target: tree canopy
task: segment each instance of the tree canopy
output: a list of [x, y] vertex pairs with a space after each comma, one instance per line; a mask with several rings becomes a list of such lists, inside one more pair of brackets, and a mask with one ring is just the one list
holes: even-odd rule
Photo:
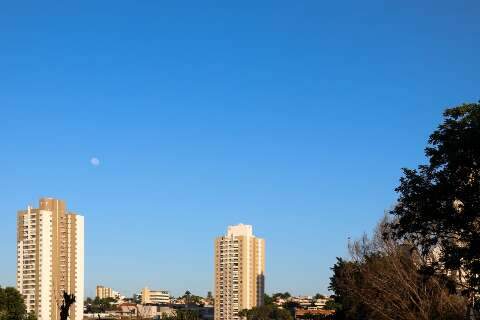
[[244, 317], [248, 320], [291, 320], [293, 319], [290, 313], [286, 309], [281, 309], [274, 305], [265, 305], [263, 306], [255, 307], [249, 310], [243, 310], [239, 312], [239, 316]]
[[202, 299], [204, 299], [201, 296], [195, 295], [191, 293], [191, 292], [187, 290], [183, 296], [182, 296], [178, 298], [184, 299], [185, 302], [188, 306], [188, 304], [192, 304], [203, 305]]
[[396, 190], [399, 194], [398, 202], [391, 212], [397, 219], [393, 227], [396, 239], [406, 239], [413, 242], [421, 251], [423, 255], [434, 254], [429, 267], [431, 272], [448, 272], [456, 275], [457, 285], [462, 289], [462, 293], [472, 299], [480, 293], [480, 124], [480, 104], [472, 103], [445, 110], [443, 122], [430, 136], [425, 153], [428, 159], [428, 164], [420, 166], [416, 169], [404, 169], [400, 184]]
[[117, 308], [115, 304], [114, 304], [117, 300], [113, 298], [109, 297], [100, 299], [99, 297], [95, 297], [95, 299], [88, 298], [85, 302], [85, 306], [87, 311], [87, 313], [104, 313], [107, 311], [111, 311], [116, 309]]
[[272, 297], [265, 293], [264, 296], [264, 305], [273, 305], [274, 303], [274, 299]]
[[287, 299], [291, 297], [291, 294], [288, 292], [283, 292], [285, 293], [278, 292], [280, 293], [276, 293], [272, 295], [272, 298], [275, 300], [279, 298], [283, 299]]
[[23, 320], [25, 319], [30, 320], [34, 320], [37, 318], [32, 314], [27, 314], [27, 313], [23, 298], [19, 292], [15, 288], [9, 287], [4, 288], [0, 287], [0, 320]]
[[460, 320], [464, 319], [466, 304], [465, 300], [456, 294], [450, 278], [445, 275], [433, 275], [426, 278], [422, 271], [423, 259], [412, 245], [383, 237], [386, 233], [390, 233], [388, 221], [382, 220], [371, 239], [365, 236], [350, 245], [350, 260], [339, 259], [332, 269], [334, 274], [331, 280], [330, 290], [335, 291], [337, 319], [363, 319], [386, 320], [390, 319], [403, 320]]
[[325, 299], [326, 297], [325, 295], [318, 293], [317, 292], [313, 298], [316, 299]]
[[329, 307], [335, 307], [337, 319], [475, 319], [474, 307], [480, 304], [474, 300], [480, 296], [480, 220], [480, 103], [471, 103], [448, 109], [443, 114], [443, 121], [430, 136], [425, 151], [428, 162], [415, 169], [403, 169], [403, 175], [397, 188], [398, 199], [389, 216], [379, 226], [372, 239], [365, 237], [354, 242], [350, 247], [350, 259], [338, 259], [332, 270], [330, 289], [335, 292], [335, 299]]

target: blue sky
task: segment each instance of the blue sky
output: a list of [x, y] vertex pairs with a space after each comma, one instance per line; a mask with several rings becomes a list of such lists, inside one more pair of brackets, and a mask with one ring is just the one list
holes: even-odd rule
[[[424, 161], [423, 149], [430, 132], [439, 124], [444, 107], [479, 100], [480, 4], [476, 1], [341, 1], [326, 3], [319, 1], [256, 1], [228, 2], [214, 1], [170, 2], [85, 1], [77, 2], [4, 2], [0, 11], [0, 217], [0, 285], [15, 285], [15, 237], [16, 211], [37, 203], [41, 195], [65, 199], [70, 209], [86, 216], [86, 290], [92, 296], [95, 284], [108, 285], [129, 295], [144, 286], [167, 289], [176, 295], [188, 290], [202, 295], [213, 288], [213, 239], [226, 231], [227, 225], [243, 222], [253, 225], [255, 234], [267, 240], [267, 292], [288, 291], [298, 294], [326, 293], [332, 264], [337, 256], [345, 256], [348, 236], [354, 238], [371, 229], [394, 200], [401, 167], [412, 167]], [[98, 157], [100, 165], [95, 167], [90, 164], [91, 157]]]

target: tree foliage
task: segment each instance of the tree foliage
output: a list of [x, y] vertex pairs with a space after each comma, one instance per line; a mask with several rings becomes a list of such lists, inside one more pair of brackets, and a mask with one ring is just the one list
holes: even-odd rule
[[187, 290], [184, 295], [179, 297], [180, 299], [184, 299], [184, 300], [187, 305], [194, 304], [198, 305], [202, 305], [204, 304], [202, 301], [203, 298], [200, 296], [192, 294], [191, 292]]
[[274, 293], [272, 296], [273, 299], [275, 300], [280, 298], [283, 299], [287, 299], [291, 297], [291, 294], [288, 292], [283, 292], [285, 293], [278, 292], [280, 293]]
[[421, 267], [424, 263], [424, 259], [410, 243], [396, 241], [385, 236], [391, 233], [388, 222], [384, 220], [379, 225], [372, 238], [364, 237], [350, 245], [351, 260], [344, 260], [339, 258], [333, 268], [330, 289], [335, 292], [335, 303], [337, 303], [337, 319], [376, 320], [392, 319], [401, 320], [446, 320], [463, 319], [466, 307], [466, 301], [454, 293], [454, 286], [450, 286], [451, 280], [445, 275], [435, 275], [425, 276]]
[[480, 104], [473, 103], [445, 110], [443, 123], [431, 135], [425, 153], [428, 159], [428, 164], [420, 166], [416, 169], [404, 169], [400, 184], [396, 190], [399, 194], [398, 203], [391, 212], [397, 219], [393, 227], [396, 239], [407, 239], [420, 249], [422, 255], [432, 257], [429, 265], [430, 273], [447, 273], [456, 275], [457, 285], [473, 304], [473, 296], [480, 294], [480, 128]]
[[293, 319], [291, 315], [287, 310], [278, 308], [278, 307], [272, 304], [273, 305], [266, 305], [253, 308], [249, 310], [243, 310], [239, 312], [239, 317], [244, 317], [248, 320], [291, 320]]
[[26, 309], [23, 298], [19, 292], [15, 288], [9, 287], [4, 288], [0, 287], [0, 320], [22, 320], [26, 319], [31, 320], [37, 319], [33, 313], [27, 314]]
[[95, 297], [95, 299], [87, 298], [85, 302], [85, 305], [87, 313], [104, 313], [108, 311], [111, 311], [116, 309], [116, 305], [114, 304], [117, 300], [113, 298], [110, 297], [101, 299], [99, 297]]
[[264, 305], [273, 305], [274, 303], [274, 299], [272, 297], [265, 293], [264, 296]]
[[326, 297], [325, 295], [318, 293], [316, 293], [313, 298], [314, 299], [325, 299]]
[[337, 312], [341, 312], [342, 304], [337, 301], [335, 301], [335, 297], [334, 295], [333, 299], [327, 301], [324, 307], [325, 310], [334, 310]]

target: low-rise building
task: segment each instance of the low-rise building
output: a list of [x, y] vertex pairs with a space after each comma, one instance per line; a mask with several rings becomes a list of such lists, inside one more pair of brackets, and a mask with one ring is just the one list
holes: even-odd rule
[[143, 319], [161, 319], [167, 317], [175, 317], [178, 313], [186, 311], [191, 311], [197, 314], [200, 320], [213, 320], [213, 306], [204, 307], [195, 305], [185, 306], [187, 305], [175, 305], [153, 304], [138, 304], [124, 303], [119, 305], [118, 310], [109, 312], [105, 317], [139, 317]]
[[317, 307], [324, 308], [326, 304], [332, 298], [324, 297], [322, 298], [320, 298], [314, 299], [313, 303], [315, 307]]
[[116, 313], [117, 315], [122, 316], [137, 316], [138, 310], [137, 305], [133, 303], [123, 303], [118, 306], [118, 310]]
[[314, 310], [297, 308], [295, 311], [295, 319], [309, 319], [308, 315], [312, 315], [312, 319], [319, 315], [326, 316], [335, 314], [335, 310], [324, 310], [322, 309]]
[[152, 304], [140, 304], [136, 306], [138, 310], [138, 315], [142, 318], [150, 319], [151, 318], [156, 318], [171, 317], [176, 315], [176, 313], [175, 309], [168, 305]]
[[142, 304], [166, 304], [170, 303], [170, 299], [169, 292], [165, 290], [150, 290], [150, 289], [146, 287], [142, 289], [141, 300]]
[[312, 305], [312, 297], [310, 296], [293, 296], [295, 297], [290, 297], [288, 300], [297, 304], [303, 308], [306, 308]]

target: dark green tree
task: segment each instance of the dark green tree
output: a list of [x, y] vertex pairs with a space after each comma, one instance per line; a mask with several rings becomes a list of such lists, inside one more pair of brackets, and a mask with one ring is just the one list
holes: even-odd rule
[[342, 305], [339, 303], [335, 301], [335, 295], [332, 300], [328, 300], [325, 305], [324, 308], [324, 309], [329, 310], [334, 310], [338, 313], [341, 312]]
[[197, 311], [193, 310], [184, 309], [180, 309], [176, 311], [176, 315], [175, 318], [177, 320], [199, 320], [200, 318], [199, 314]]
[[86, 308], [88, 313], [104, 313], [107, 311], [115, 310], [116, 308], [114, 302], [116, 302], [116, 299], [110, 297], [101, 299], [99, 297], [95, 297], [95, 299], [87, 298], [85, 305]]
[[193, 294], [189, 291], [187, 290], [184, 295], [179, 298], [185, 299], [184, 300], [186, 305], [190, 305], [192, 304], [199, 305], [203, 305], [202, 298], [203, 297], [199, 296]]
[[[334, 305], [331, 305], [336, 312], [336, 319], [341, 320], [347, 319], [364, 320], [368, 319], [368, 315], [366, 311], [366, 306], [358, 299], [352, 296], [351, 292], [349, 292], [348, 285], [346, 282], [348, 277], [352, 278], [352, 274], [359, 280], [361, 279], [361, 275], [358, 271], [356, 264], [354, 262], [345, 260], [341, 258], [337, 257], [337, 261], [331, 269], [333, 273], [332, 277], [330, 279], [330, 284], [329, 289], [335, 293], [333, 297]], [[346, 309], [349, 312], [345, 312]]]
[[0, 320], [23, 320], [28, 317], [33, 320], [37, 318], [33, 315], [27, 315], [26, 309], [23, 298], [19, 292], [15, 288], [9, 287], [4, 288], [0, 287]]
[[322, 294], [318, 293], [312, 298], [317, 299], [323, 299], [327, 298]]
[[239, 317], [244, 317], [248, 320], [291, 320], [293, 319], [291, 315], [287, 310], [278, 308], [278, 307], [272, 304], [273, 305], [266, 305], [253, 308], [249, 310], [243, 310], [239, 312]]
[[[393, 226], [396, 239], [407, 239], [416, 245], [425, 256], [434, 253], [435, 259], [428, 264], [425, 269], [426, 274], [441, 273], [456, 274], [457, 286], [470, 302], [470, 306], [474, 305], [474, 297], [480, 295], [480, 124], [480, 104], [472, 103], [445, 110], [443, 123], [430, 136], [425, 153], [429, 161], [427, 165], [421, 165], [416, 169], [403, 169], [403, 176], [400, 180], [400, 184], [396, 190], [399, 194], [398, 202], [391, 212], [398, 220]], [[468, 310], [469, 315], [473, 312]]]
[[291, 294], [288, 292], [281, 293], [280, 291], [280, 293], [276, 293], [272, 295], [272, 298], [275, 300], [279, 298], [283, 299], [287, 299], [291, 297]]
[[295, 315], [295, 310], [298, 308], [300, 308], [300, 304], [297, 302], [291, 301], [287, 301], [281, 306], [290, 313], [293, 318]]
[[32, 312], [29, 312], [26, 318], [28, 320], [37, 320], [37, 318], [34, 313], [35, 312], [30, 311]]
[[184, 295], [183, 297], [185, 301], [185, 305], [186, 303], [187, 305], [191, 303], [191, 292], [187, 290]]
[[265, 293], [264, 296], [264, 305], [273, 305], [274, 301], [274, 299], [272, 297]]

